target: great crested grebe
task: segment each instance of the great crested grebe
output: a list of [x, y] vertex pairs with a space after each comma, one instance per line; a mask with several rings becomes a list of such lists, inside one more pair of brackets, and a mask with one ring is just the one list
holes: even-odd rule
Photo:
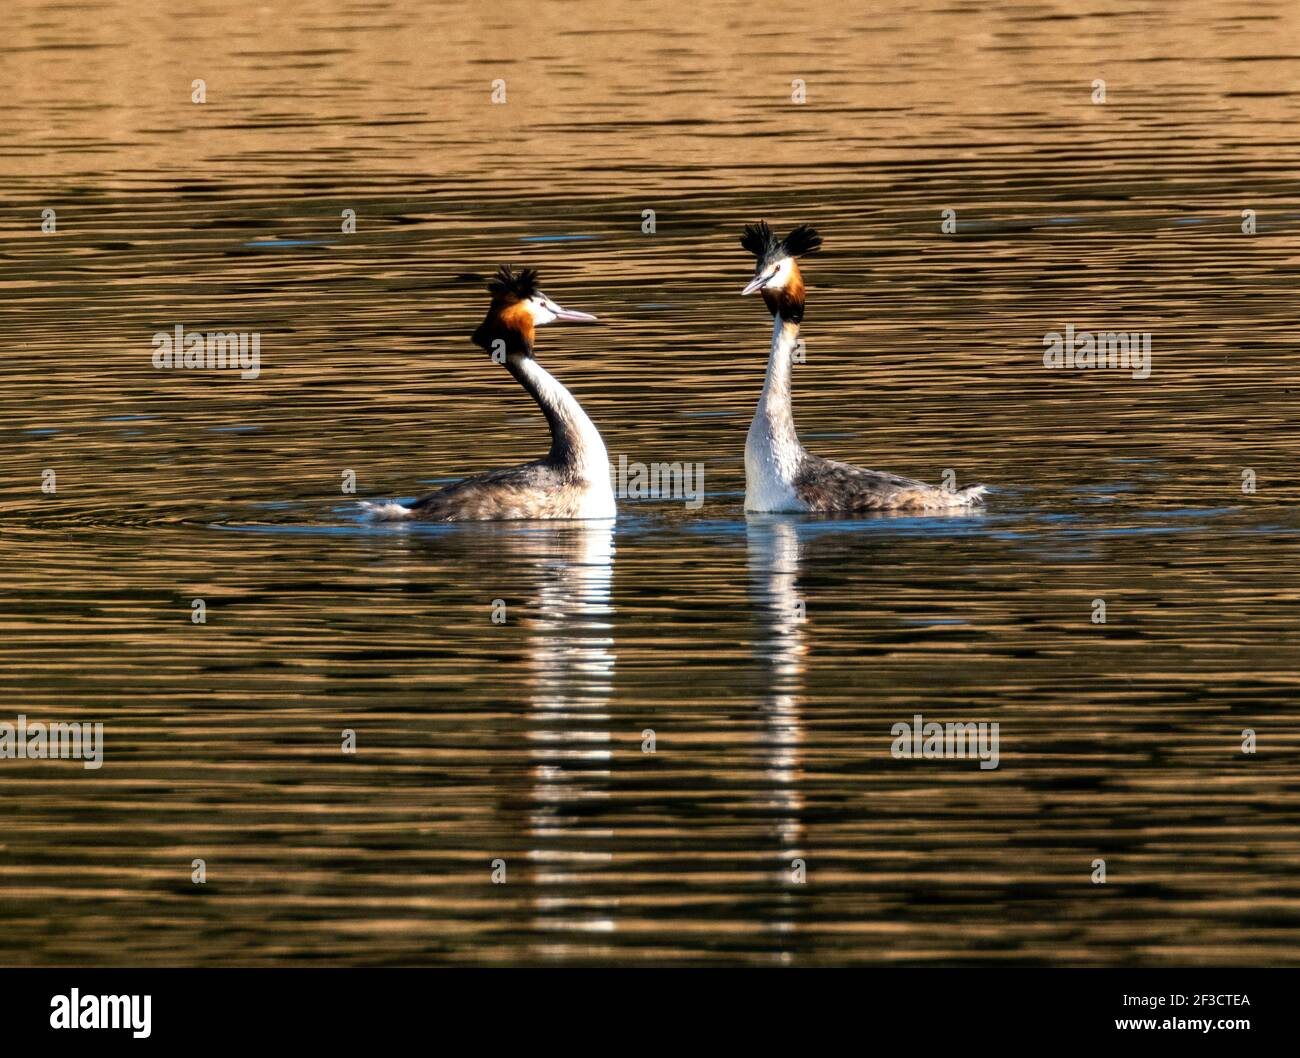
[[940, 511], [968, 508], [980, 504], [987, 488], [977, 485], [953, 492], [910, 479], [826, 459], [807, 452], [798, 439], [793, 422], [790, 381], [791, 363], [804, 313], [805, 290], [796, 258], [813, 252], [823, 244], [820, 235], [806, 224], [794, 228], [786, 238], [780, 240], [765, 221], [746, 227], [740, 244], [757, 258], [756, 273], [741, 295], [760, 292], [774, 321], [770, 355], [762, 394], [747, 436], [745, 455], [746, 483], [745, 510], [749, 512]]
[[548, 456], [528, 463], [461, 480], [407, 505], [392, 503], [363, 505], [372, 517], [383, 520], [452, 521], [534, 519], [614, 519], [616, 510], [606, 449], [598, 431], [571, 393], [539, 364], [533, 354], [535, 327], [556, 321], [596, 322], [593, 315], [562, 308], [538, 289], [536, 270], [526, 268], [517, 273], [503, 265], [486, 287], [493, 297], [486, 317], [470, 339], [498, 359], [503, 356], [505, 367], [538, 403], [550, 427], [552, 442]]

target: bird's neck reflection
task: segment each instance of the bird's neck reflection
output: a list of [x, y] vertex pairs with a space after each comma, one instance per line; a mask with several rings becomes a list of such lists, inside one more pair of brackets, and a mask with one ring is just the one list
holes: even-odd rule
[[[761, 700], [765, 730], [765, 773], [775, 814], [778, 870], [788, 871], [793, 860], [804, 858], [803, 744], [805, 737], [801, 714], [807, 647], [805, 640], [805, 602], [798, 589], [802, 555], [797, 523], [778, 517], [750, 517], [747, 522], [750, 593], [760, 630], [755, 639], [755, 650], [764, 670], [766, 692]], [[782, 929], [782, 921], [776, 921], [773, 928]]]
[[611, 862], [612, 829], [582, 825], [593, 815], [592, 807], [609, 802], [613, 748], [609, 709], [615, 666], [611, 597], [614, 553], [613, 528], [608, 522], [550, 530], [534, 538], [542, 578], [528, 640], [529, 704], [525, 725], [528, 782], [527, 835], [534, 927], [542, 936], [557, 936], [556, 944], [543, 944], [547, 955], [564, 956], [568, 947], [557, 940], [567, 931], [606, 932], [613, 930], [616, 898], [603, 902], [564, 895], [583, 891], [585, 871]]

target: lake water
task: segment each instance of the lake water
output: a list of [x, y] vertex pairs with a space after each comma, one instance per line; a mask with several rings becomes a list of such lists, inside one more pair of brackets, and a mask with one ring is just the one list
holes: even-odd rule
[[[5, 572], [0, 604], [1, 720], [103, 722], [105, 764], [0, 759], [0, 963], [15, 964], [859, 963], [1300, 964], [1300, 621], [1300, 351], [1296, 344], [1300, 12], [1291, 4], [1148, 3], [1083, 14], [1072, 5], [971, 2], [777, 5], [332, 2], [303, 5], [19, 4], [6, 25], [0, 217], [0, 528]], [[467, 341], [486, 308], [482, 278], [503, 262], [540, 267], [546, 292], [604, 324], [539, 331], [538, 356], [586, 405], [617, 461], [703, 463], [706, 500], [625, 499], [616, 525], [367, 526], [355, 500], [403, 496], [546, 451], [545, 422], [512, 380]], [[771, 334], [761, 303], [737, 296], [753, 269], [736, 240], [745, 222], [818, 227], [826, 249], [808, 260], [807, 358], [793, 379], [802, 440], [820, 454], [929, 480], [993, 486], [986, 514], [931, 518], [745, 518], [742, 452]], [[151, 335], [185, 329], [260, 333], [260, 376], [154, 368]], [[1044, 368], [1043, 337], [1066, 329], [1151, 333], [1151, 374]], [[915, 717], [999, 724], [1001, 761], [895, 759], [891, 729]]]

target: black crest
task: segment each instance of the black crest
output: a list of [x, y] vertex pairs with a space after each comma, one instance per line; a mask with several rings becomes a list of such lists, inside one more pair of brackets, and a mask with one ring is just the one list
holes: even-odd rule
[[809, 225], [798, 225], [782, 240], [764, 220], [756, 224], [746, 226], [740, 242], [742, 247], [756, 257], [760, 269], [784, 257], [799, 257], [816, 251], [822, 244], [821, 236]]
[[746, 226], [741, 239], [742, 248], [753, 254], [761, 263], [771, 259], [780, 250], [781, 242], [766, 221], [761, 221], [756, 224]]
[[803, 256], [817, 251], [821, 246], [823, 240], [817, 231], [808, 225], [798, 225], [786, 237], [783, 243], [785, 253], [792, 257]]
[[488, 291], [495, 296], [513, 297], [522, 300], [532, 297], [538, 291], [538, 274], [535, 269], [525, 268], [516, 273], [507, 265], [502, 265], [487, 286]]

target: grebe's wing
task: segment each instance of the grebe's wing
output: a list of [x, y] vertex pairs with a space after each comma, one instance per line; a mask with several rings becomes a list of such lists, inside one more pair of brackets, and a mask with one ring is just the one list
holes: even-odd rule
[[542, 460], [462, 479], [419, 499], [409, 505], [410, 517], [425, 521], [498, 520], [546, 517], [544, 510], [558, 485], [554, 471]]
[[909, 510], [928, 511], [967, 507], [982, 502], [981, 498], [986, 490], [984, 486], [974, 486], [955, 491], [940, 489], [916, 480], [885, 472], [870, 470], [805, 453], [793, 484], [796, 495], [812, 510], [831, 511]]

